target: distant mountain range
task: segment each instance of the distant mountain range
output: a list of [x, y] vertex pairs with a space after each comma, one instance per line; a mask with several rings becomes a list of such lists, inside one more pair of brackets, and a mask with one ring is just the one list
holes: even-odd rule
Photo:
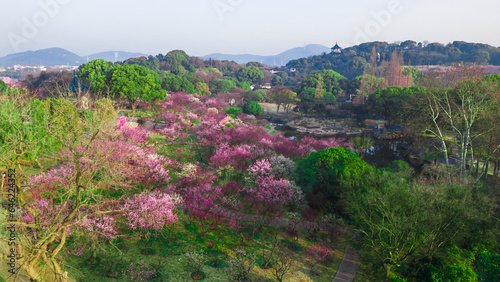
[[133, 53], [118, 51], [103, 52], [86, 56], [81, 56], [61, 48], [50, 48], [34, 51], [29, 51], [11, 54], [4, 57], [0, 57], [0, 66], [9, 67], [16, 65], [31, 66], [48, 66], [63, 65], [78, 66], [94, 59], [102, 59], [113, 62], [116, 61], [123, 61], [136, 56], [148, 56], [140, 53]]
[[248, 54], [224, 54], [216, 53], [207, 55], [200, 58], [207, 60], [209, 59], [234, 61], [238, 63], [245, 64], [249, 62], [259, 62], [265, 65], [284, 66], [291, 60], [302, 58], [306, 58], [310, 56], [319, 55], [323, 53], [330, 53], [331, 49], [323, 45], [317, 44], [311, 44], [304, 47], [299, 47], [291, 49], [276, 55], [267, 56], [263, 56]]
[[[15, 65], [30, 66], [47, 66], [64, 65], [77, 66], [96, 59], [102, 59], [113, 62], [118, 61], [124, 61], [130, 58], [141, 56], [149, 56], [145, 54], [116, 51], [111, 51], [98, 53], [85, 56], [80, 56], [67, 50], [60, 48], [50, 48], [34, 51], [29, 51], [11, 54], [4, 57], [0, 57], [0, 66], [7, 67], [11, 67]], [[313, 56], [331, 52], [330, 48], [317, 44], [311, 44], [304, 47], [300, 47], [294, 48], [273, 56], [263, 56], [248, 54], [234, 55], [217, 53], [200, 57], [206, 60], [210, 59], [234, 61], [238, 63], [259, 62], [266, 65], [284, 66], [291, 60]]]

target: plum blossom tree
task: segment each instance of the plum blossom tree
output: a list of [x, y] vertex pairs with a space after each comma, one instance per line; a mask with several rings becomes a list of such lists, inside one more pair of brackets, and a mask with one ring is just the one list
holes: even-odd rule
[[178, 195], [172, 194], [174, 195], [158, 192], [147, 194], [145, 193], [134, 195], [127, 199], [125, 199], [125, 203], [122, 209], [127, 222], [128, 227], [133, 230], [142, 229], [153, 229], [158, 230], [166, 225], [177, 221], [177, 216], [174, 212], [174, 210], [178, 205], [182, 203], [182, 198]]
[[[18, 261], [33, 279], [55, 281], [63, 279], [63, 272], [57, 256], [65, 247], [68, 237], [73, 234], [91, 231], [105, 239], [111, 239], [117, 235], [115, 227], [116, 217], [121, 214], [127, 217], [132, 228], [158, 228], [163, 224], [167, 224], [176, 220], [172, 211], [179, 202], [175, 197], [164, 194], [153, 194], [145, 192], [135, 197], [129, 195], [133, 186], [152, 180], [159, 184], [164, 184], [170, 180], [167, 167], [177, 164], [155, 154], [155, 150], [147, 147], [142, 149], [129, 143], [135, 136], [123, 136], [108, 128], [114, 121], [114, 115], [107, 115], [111, 110], [113, 105], [104, 103], [91, 112], [79, 113], [71, 103], [65, 100], [55, 100], [46, 130], [61, 144], [62, 150], [56, 155], [63, 164], [60, 168], [50, 170], [43, 174], [26, 179], [29, 185], [25, 190], [18, 189], [18, 203], [23, 215], [12, 223], [19, 227], [19, 251], [23, 258]], [[125, 199], [110, 201], [104, 200], [119, 188]], [[153, 221], [144, 221], [152, 212], [155, 216]], [[125, 203], [128, 209], [124, 210], [119, 207]]]

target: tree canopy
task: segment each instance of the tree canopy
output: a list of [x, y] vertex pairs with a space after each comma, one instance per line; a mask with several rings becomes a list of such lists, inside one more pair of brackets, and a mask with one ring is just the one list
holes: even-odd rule
[[127, 99], [135, 114], [135, 106], [138, 101], [143, 101], [150, 102], [153, 100], [164, 100], [166, 96], [166, 91], [161, 88], [161, 80], [158, 74], [149, 70], [145, 67], [137, 65], [124, 65], [119, 67], [113, 72], [112, 80], [112, 91], [117, 95]]
[[243, 82], [247, 82], [251, 84], [258, 83], [264, 78], [264, 76], [261, 70], [256, 67], [257, 66], [250, 66], [244, 67], [240, 69], [236, 72], [236, 76], [239, 81]]

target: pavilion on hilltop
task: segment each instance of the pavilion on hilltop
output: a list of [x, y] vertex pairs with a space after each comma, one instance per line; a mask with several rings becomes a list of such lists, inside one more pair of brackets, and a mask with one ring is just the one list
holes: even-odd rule
[[333, 53], [341, 53], [342, 48], [338, 46], [337, 42], [334, 47], [331, 48]]

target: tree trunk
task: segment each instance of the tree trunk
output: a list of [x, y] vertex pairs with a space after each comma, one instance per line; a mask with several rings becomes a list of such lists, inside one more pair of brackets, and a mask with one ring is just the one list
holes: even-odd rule
[[486, 180], [488, 176], [489, 162], [489, 158], [488, 158], [484, 161], [486, 162], [485, 167], [485, 178]]
[[384, 264], [384, 280], [382, 281], [387, 282], [388, 280], [388, 276], [390, 269], [390, 265], [388, 264]]
[[450, 169], [449, 158], [446, 143], [443, 136], [441, 136], [442, 146], [442, 151], [444, 152], [445, 156], [446, 169], [447, 173], [448, 182], [448, 186], [451, 186], [451, 174]]
[[494, 163], [494, 170], [493, 175], [496, 177], [498, 177], [498, 167], [499, 159], [496, 159]]
[[135, 114], [136, 113], [135, 109], [136, 111], [136, 107], [135, 102], [130, 102], [132, 110], [132, 113]]

